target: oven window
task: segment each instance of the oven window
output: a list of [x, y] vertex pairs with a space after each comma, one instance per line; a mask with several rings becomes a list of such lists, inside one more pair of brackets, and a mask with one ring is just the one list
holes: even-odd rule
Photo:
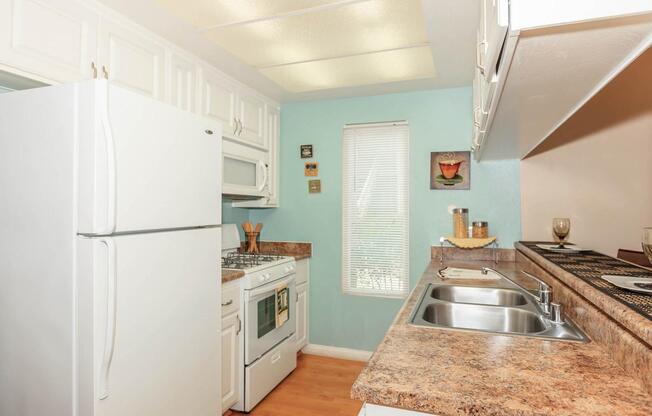
[[258, 325], [257, 330], [257, 335], [259, 339], [271, 331], [275, 329], [276, 325], [276, 308], [275, 310], [276, 298], [275, 293], [272, 293], [271, 295], [257, 302], [257, 313], [258, 317], [257, 321]]

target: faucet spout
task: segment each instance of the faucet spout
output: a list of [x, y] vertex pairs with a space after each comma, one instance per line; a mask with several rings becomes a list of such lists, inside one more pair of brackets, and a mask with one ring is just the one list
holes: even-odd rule
[[[551, 311], [551, 305], [552, 291], [550, 286], [542, 280], [531, 274], [522, 270], [521, 271], [524, 275], [534, 280], [538, 283], [538, 296], [532, 295], [538, 302], [541, 306], [544, 312], [549, 315]], [[482, 274], [486, 274], [490, 271], [499, 275], [518, 287], [526, 292], [530, 294], [530, 291], [514, 280], [506, 275], [488, 267], [483, 267], [481, 270]]]

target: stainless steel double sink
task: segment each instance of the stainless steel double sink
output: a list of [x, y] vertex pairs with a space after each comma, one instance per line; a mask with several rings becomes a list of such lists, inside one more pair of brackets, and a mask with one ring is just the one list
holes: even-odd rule
[[442, 283], [431, 283], [424, 290], [410, 318], [410, 323], [419, 326], [478, 331], [499, 334], [507, 334], [566, 341], [587, 342], [588, 338], [567, 318], [560, 322], [553, 320], [541, 307], [533, 295], [521, 289], [454, 285]]

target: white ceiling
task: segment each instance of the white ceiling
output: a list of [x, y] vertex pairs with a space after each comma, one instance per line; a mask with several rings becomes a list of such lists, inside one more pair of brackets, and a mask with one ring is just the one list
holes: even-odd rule
[[[236, 78], [281, 101], [289, 101], [387, 93], [419, 89], [453, 87], [472, 84], [474, 63], [475, 35], [479, 14], [478, 0], [143, 0], [136, 2], [124, 0], [102, 0], [107, 4], [153, 30], [172, 40], [183, 33], [186, 43], [193, 37], [193, 50], [202, 49], [200, 56]], [[147, 2], [154, 8], [142, 7]]]

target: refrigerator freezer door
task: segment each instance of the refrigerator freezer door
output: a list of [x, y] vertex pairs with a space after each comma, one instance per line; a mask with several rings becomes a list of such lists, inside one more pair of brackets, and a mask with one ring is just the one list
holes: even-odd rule
[[[220, 311], [221, 289], [219, 257], [220, 247], [220, 228], [202, 229], [125, 235], [114, 237], [79, 238], [79, 281], [92, 282], [91, 298], [80, 298], [80, 315], [90, 308], [94, 317], [91, 330], [93, 357], [86, 367], [82, 358], [80, 380], [81, 394], [80, 414], [99, 416], [140, 416], [144, 415], [173, 416], [183, 415], [214, 416], [221, 413], [221, 315]], [[91, 390], [83, 390], [87, 385], [94, 386]], [[91, 378], [85, 384], [84, 375]], [[79, 341], [84, 341], [83, 330]]]
[[118, 232], [169, 229], [219, 224], [221, 219], [221, 125], [211, 120], [137, 94], [104, 81], [93, 81], [79, 84], [80, 103], [79, 108], [79, 233], [97, 235], [106, 235]]

